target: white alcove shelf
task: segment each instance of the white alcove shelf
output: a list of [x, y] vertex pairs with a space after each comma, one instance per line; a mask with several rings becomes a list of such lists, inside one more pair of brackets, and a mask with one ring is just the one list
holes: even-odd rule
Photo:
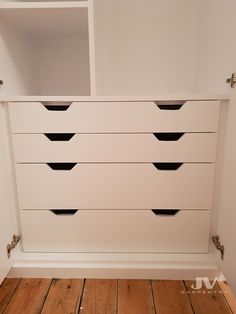
[[20, 9], [27, 8], [70, 8], [68, 7], [77, 8], [88, 7], [89, 1], [87, 0], [36, 0], [38, 1], [32, 0], [23, 1], [19, 0], [18, 1], [4, 0], [0, 0], [0, 8], [9, 9], [17, 9], [22, 8]]
[[22, 2], [0, 2], [0, 25], [1, 32], [0, 39], [0, 47], [3, 54], [0, 62], [1, 74], [1, 78], [4, 82], [0, 94], [5, 95], [11, 94], [20, 95], [80, 95], [84, 96], [91, 95], [91, 85], [93, 85], [91, 75], [90, 61], [93, 54], [90, 35], [94, 35], [89, 33], [89, 3], [85, 1], [63, 2]]

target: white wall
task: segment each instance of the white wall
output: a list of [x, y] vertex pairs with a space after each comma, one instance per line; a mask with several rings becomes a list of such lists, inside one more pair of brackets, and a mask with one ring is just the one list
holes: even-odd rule
[[40, 95], [90, 95], [89, 59], [89, 55], [88, 38], [84, 37], [80, 37], [77, 35], [68, 37], [64, 36], [56, 36], [36, 39], [35, 42], [36, 47], [40, 79]]
[[[10, 16], [0, 16], [0, 79], [4, 80], [4, 85], [0, 90], [0, 95], [90, 95], [89, 49], [87, 31], [81, 32], [79, 27], [85, 22], [79, 14], [78, 30], [74, 30], [75, 18], [73, 14], [71, 24], [67, 22], [64, 30], [60, 32], [61, 28], [56, 27], [48, 22], [48, 17], [47, 15], [46, 30], [44, 28], [41, 34], [37, 29], [39, 21], [37, 20], [34, 27], [29, 23], [30, 19], [25, 22], [21, 15], [18, 16], [18, 20]], [[59, 23], [57, 19], [55, 23]], [[47, 27], [49, 28], [47, 33]]]
[[99, 94], [110, 95], [145, 95], [165, 93], [170, 94], [192, 93], [194, 89], [194, 83], [196, 60], [196, 52], [198, 13], [198, 0], [150, 0], [146, 1], [140, 0], [95, 0], [95, 46], [97, 77], [97, 88]]
[[200, 0], [200, 9], [199, 24], [200, 26], [198, 51], [199, 55], [196, 77], [196, 92], [225, 93], [230, 93], [231, 99], [229, 102], [222, 105], [222, 110], [218, 151], [218, 157], [216, 178], [215, 202], [212, 229], [212, 234], [219, 234], [222, 242], [225, 246], [224, 273], [227, 279], [232, 285], [236, 294], [236, 249], [235, 242], [236, 238], [235, 233], [236, 209], [236, 88], [232, 89], [225, 83], [226, 78], [230, 76], [232, 72], [236, 72], [236, 38], [234, 33], [236, 22], [236, 0]]
[[37, 79], [39, 78], [35, 75], [35, 69], [34, 54], [32, 50], [32, 42], [27, 38], [18, 30], [7, 24], [1, 16], [0, 18], [0, 51], [1, 55], [0, 62], [0, 77], [4, 82], [4, 86], [0, 88], [0, 95], [16, 94], [24, 95], [29, 94], [35, 94], [37, 88], [38, 83]]

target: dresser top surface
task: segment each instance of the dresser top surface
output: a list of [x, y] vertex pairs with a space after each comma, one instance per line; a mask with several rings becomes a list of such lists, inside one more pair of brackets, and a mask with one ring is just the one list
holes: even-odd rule
[[229, 94], [210, 95], [200, 94], [194, 95], [161, 95], [139, 96], [0, 96], [0, 102], [8, 102], [12, 101], [17, 102], [51, 102], [49, 101], [56, 102], [72, 102], [81, 101], [85, 102], [96, 101], [137, 101], [188, 101], [193, 100], [197, 101], [202, 100], [229, 100]]

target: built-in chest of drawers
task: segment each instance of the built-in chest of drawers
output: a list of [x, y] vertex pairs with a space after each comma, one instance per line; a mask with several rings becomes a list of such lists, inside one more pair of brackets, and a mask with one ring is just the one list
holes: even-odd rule
[[53, 102], [9, 102], [9, 111], [15, 162], [16, 177], [23, 243], [23, 249], [27, 252], [127, 252], [206, 253], [208, 249], [209, 234], [213, 192], [214, 168], [220, 103], [216, 101], [157, 102], [149, 101], [88, 101], [71, 103]]

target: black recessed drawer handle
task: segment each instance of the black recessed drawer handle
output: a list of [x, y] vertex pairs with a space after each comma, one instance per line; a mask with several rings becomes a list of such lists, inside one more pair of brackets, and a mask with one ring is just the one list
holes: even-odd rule
[[74, 133], [45, 133], [44, 135], [51, 141], [68, 141], [76, 134]]
[[65, 215], [75, 215], [78, 210], [76, 209], [65, 209], [67, 210], [63, 209], [52, 209], [54, 210], [49, 210], [56, 215], [60, 216]]
[[179, 169], [182, 165], [184, 163], [153, 163], [153, 165], [157, 168], [155, 169], [162, 170], [175, 170]]
[[156, 103], [158, 108], [161, 110], [178, 110], [182, 108], [183, 104], [173, 104], [163, 105], [165, 104], [161, 105], [158, 105], [158, 103]]
[[160, 141], [177, 141], [185, 134], [183, 133], [153, 133], [154, 136]]
[[178, 209], [152, 209], [152, 211], [154, 214], [158, 216], [158, 215], [165, 216], [173, 216], [177, 214], [180, 210]]
[[65, 111], [71, 106], [69, 105], [44, 105], [45, 108], [50, 111]]
[[70, 170], [78, 163], [47, 163], [47, 164], [51, 169], [56, 170]]

